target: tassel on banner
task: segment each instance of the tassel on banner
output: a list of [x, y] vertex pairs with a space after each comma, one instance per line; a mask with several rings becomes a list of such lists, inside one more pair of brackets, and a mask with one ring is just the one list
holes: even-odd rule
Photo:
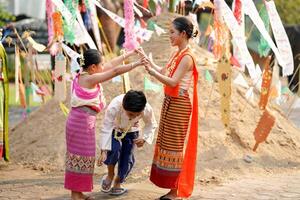
[[59, 38], [62, 38], [64, 34], [63, 31], [63, 22], [62, 17], [60, 13], [61, 12], [55, 12], [52, 14], [53, 22], [54, 35]]
[[221, 108], [222, 120], [225, 127], [228, 127], [230, 122], [230, 108], [231, 88], [231, 81], [232, 77], [231, 66], [228, 61], [223, 57], [220, 61], [217, 68], [217, 74], [220, 92], [221, 98]]
[[264, 67], [265, 67], [263, 74], [262, 80], [261, 91], [260, 99], [259, 104], [259, 108], [264, 111], [268, 103], [269, 96], [272, 79], [272, 72], [270, 68], [270, 64], [271, 56], [269, 56]]
[[253, 151], [256, 151], [258, 147], [259, 143], [260, 143], [264, 142], [267, 138], [271, 130], [275, 123], [275, 118], [266, 110], [265, 110], [254, 132], [254, 136], [256, 141], [256, 143], [253, 149]]
[[57, 54], [55, 58], [55, 65], [54, 78], [55, 76], [54, 82], [55, 80], [54, 97], [55, 99], [61, 102], [65, 100], [66, 98], [66, 59], [62, 53], [61, 52]]

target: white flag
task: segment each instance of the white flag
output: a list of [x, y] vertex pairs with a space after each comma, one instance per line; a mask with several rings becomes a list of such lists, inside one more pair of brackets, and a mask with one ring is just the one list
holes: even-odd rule
[[244, 78], [240, 72], [237, 77], [235, 79], [233, 83], [241, 86], [245, 88], [249, 88], [249, 86], [247, 82]]

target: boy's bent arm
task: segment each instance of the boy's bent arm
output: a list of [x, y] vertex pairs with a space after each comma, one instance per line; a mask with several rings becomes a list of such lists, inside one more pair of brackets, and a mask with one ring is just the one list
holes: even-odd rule
[[143, 129], [143, 138], [148, 144], [152, 144], [154, 138], [154, 134], [157, 127], [157, 123], [155, 117], [152, 107], [147, 103], [144, 111], [143, 120], [145, 125]]
[[116, 105], [113, 104], [117, 103], [113, 100], [112, 101], [107, 108], [105, 114], [100, 132], [100, 149], [103, 150], [111, 150], [112, 132], [114, 128], [114, 123], [116, 115], [118, 111]]

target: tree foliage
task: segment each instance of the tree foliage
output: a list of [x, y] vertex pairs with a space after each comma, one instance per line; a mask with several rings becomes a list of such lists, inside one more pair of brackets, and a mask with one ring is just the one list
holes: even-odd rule
[[15, 17], [5, 10], [1, 4], [0, 6], [0, 27], [1, 27], [5, 26], [8, 22], [16, 20], [15, 19]]
[[275, 3], [279, 14], [284, 24], [300, 24], [300, 0], [275, 0]]

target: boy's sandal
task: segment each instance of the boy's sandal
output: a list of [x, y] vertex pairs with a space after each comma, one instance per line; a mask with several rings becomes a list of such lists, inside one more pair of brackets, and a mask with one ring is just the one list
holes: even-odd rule
[[124, 194], [128, 191], [127, 190], [126, 188], [111, 188], [110, 193], [108, 194], [115, 196], [119, 196]]
[[112, 181], [108, 182], [110, 181], [106, 181], [106, 179], [108, 175], [104, 175], [102, 178], [100, 183], [101, 189], [102, 192], [106, 193], [110, 192], [111, 188]]

